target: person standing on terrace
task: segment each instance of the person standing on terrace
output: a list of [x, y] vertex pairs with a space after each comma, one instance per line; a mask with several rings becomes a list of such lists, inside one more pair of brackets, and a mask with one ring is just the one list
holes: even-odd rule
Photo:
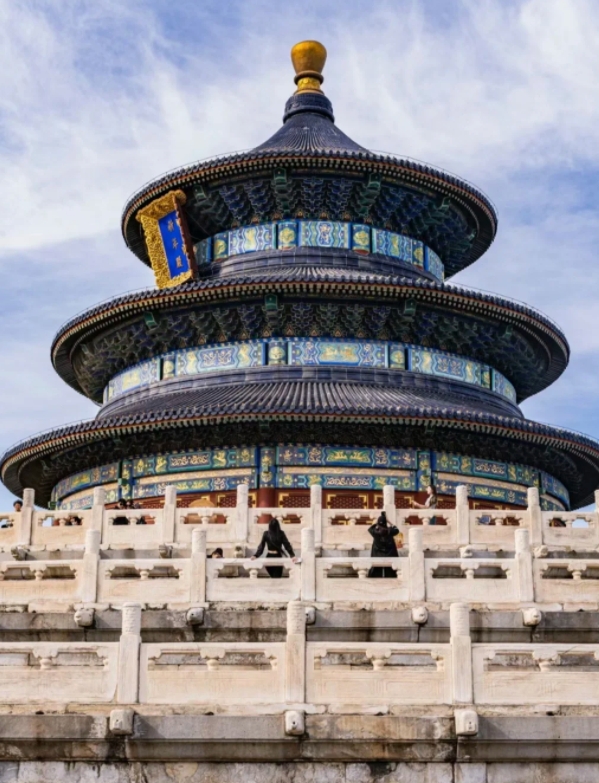
[[[389, 525], [385, 512], [382, 511], [376, 523], [370, 527], [368, 531], [373, 539], [371, 554], [371, 558], [383, 557], [387, 558], [394, 557], [398, 557], [398, 551], [395, 538], [399, 533], [398, 527]], [[374, 566], [370, 568], [368, 576], [372, 578], [396, 578], [396, 573], [393, 568], [384, 566], [382, 567]]]
[[[267, 552], [266, 558], [274, 558], [291, 557], [293, 562], [297, 562], [293, 548], [284, 532], [281, 528], [278, 519], [271, 519], [268, 526], [268, 530], [264, 532], [260, 543], [252, 560], [260, 557], [266, 548]], [[283, 566], [273, 566], [265, 568], [271, 578], [282, 578], [283, 574]]]
[[[438, 497], [437, 493], [436, 488], [432, 483], [426, 489], [427, 495], [427, 499], [423, 505], [419, 503], [414, 501], [414, 507], [421, 509], [437, 508], [438, 504]], [[437, 524], [437, 520], [435, 516], [432, 516], [429, 525], [433, 525]]]

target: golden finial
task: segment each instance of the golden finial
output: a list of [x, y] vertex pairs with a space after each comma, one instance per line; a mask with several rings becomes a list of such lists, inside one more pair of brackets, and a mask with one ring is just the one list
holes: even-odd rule
[[322, 71], [326, 62], [327, 52], [324, 46], [320, 43], [316, 41], [308, 40], [296, 44], [291, 51], [291, 58], [296, 74], [294, 81], [297, 86], [296, 94], [306, 92], [313, 92], [322, 93], [320, 86], [323, 81]]

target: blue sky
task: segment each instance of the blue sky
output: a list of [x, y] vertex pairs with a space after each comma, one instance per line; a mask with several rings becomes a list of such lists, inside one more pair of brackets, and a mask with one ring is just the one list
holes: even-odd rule
[[[51, 367], [48, 350], [55, 331], [75, 313], [109, 296], [153, 284], [151, 273], [124, 247], [119, 230], [120, 211], [129, 193], [167, 169], [218, 153], [248, 148], [260, 143], [279, 127], [284, 103], [294, 89], [288, 49], [298, 40], [317, 37], [329, 50], [324, 89], [334, 106], [338, 126], [362, 145], [427, 161], [470, 179], [493, 199], [499, 213], [499, 235], [488, 254], [453, 280], [514, 298], [543, 310], [563, 327], [573, 349], [570, 367], [556, 384], [522, 406], [527, 416], [599, 436], [599, 411], [595, 400], [599, 377], [599, 331], [597, 324], [599, 221], [598, 211], [599, 115], [596, 82], [599, 71], [599, 4], [594, 0], [409, 0], [282, 3], [272, 0], [237, 2], [142, 0], [29, 0], [0, 0], [0, 322], [1, 328], [0, 449], [42, 429], [93, 416], [97, 407], [61, 383]], [[0, 508], [8, 507], [10, 495], [1, 489]]]

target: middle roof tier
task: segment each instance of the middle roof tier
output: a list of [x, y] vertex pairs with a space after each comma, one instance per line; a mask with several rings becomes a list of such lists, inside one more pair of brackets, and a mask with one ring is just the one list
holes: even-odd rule
[[59, 375], [76, 390], [99, 403], [110, 380], [134, 365], [176, 350], [248, 340], [314, 338], [395, 342], [448, 353], [489, 366], [513, 383], [518, 403], [551, 384], [566, 368], [570, 350], [562, 332], [550, 319], [529, 307], [500, 297], [416, 277], [388, 275], [349, 269], [318, 268], [294, 264], [282, 268], [213, 277], [188, 283], [173, 289], [140, 291], [115, 298], [82, 312], [62, 327], [52, 345], [52, 361]]

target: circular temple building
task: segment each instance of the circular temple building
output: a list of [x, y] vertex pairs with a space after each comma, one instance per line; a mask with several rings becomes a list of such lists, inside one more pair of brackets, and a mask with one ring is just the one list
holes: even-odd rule
[[570, 509], [589, 503], [599, 480], [599, 444], [582, 435], [526, 420], [518, 405], [556, 380], [568, 364], [569, 346], [558, 326], [537, 311], [508, 299], [451, 285], [446, 280], [479, 258], [493, 242], [498, 220], [491, 201], [467, 182], [414, 161], [372, 153], [345, 135], [335, 124], [332, 105], [320, 88], [326, 52], [322, 45], [307, 40], [292, 49], [297, 90], [286, 103], [282, 127], [256, 149], [182, 167], [146, 184], [125, 206], [121, 229], [129, 250], [155, 271], [157, 288], [125, 295], [87, 310], [62, 327], [52, 345], [52, 363], [64, 382], [101, 406], [94, 420], [59, 428], [19, 443], [1, 457], [2, 480], [14, 494], [32, 486], [40, 505], [70, 509], [90, 507], [94, 487], [103, 486], [111, 503], [123, 498], [154, 506], [169, 484], [177, 485], [180, 505], [234, 506], [237, 484], [246, 483], [253, 506], [308, 506], [311, 484], [323, 485], [323, 503], [328, 507], [376, 508], [385, 484], [395, 485], [397, 505], [409, 508], [432, 481], [448, 504], [457, 484], [466, 484], [474, 508], [508, 508], [526, 505], [527, 487], [538, 486], [544, 509]]

